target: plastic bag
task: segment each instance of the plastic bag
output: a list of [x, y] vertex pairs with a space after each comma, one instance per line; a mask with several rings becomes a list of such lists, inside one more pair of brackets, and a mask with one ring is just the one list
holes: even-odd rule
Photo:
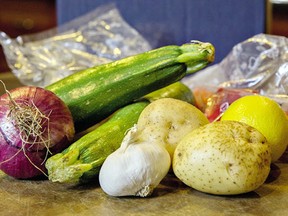
[[284, 111], [288, 114], [288, 38], [284, 37], [264, 34], [259, 34], [240, 43], [234, 46], [231, 52], [218, 64], [213, 65], [194, 75], [183, 79], [183, 82], [191, 88], [198, 102], [198, 106], [207, 116], [212, 121], [217, 120], [225, 110], [233, 101], [242, 96], [249, 94], [261, 94], [269, 97], [279, 103]]
[[187, 77], [183, 81], [192, 88], [197, 86], [210, 85], [234, 88], [244, 88], [257, 89], [263, 94], [288, 94], [288, 38], [284, 37], [264, 34], [259, 34], [240, 43], [234, 46], [231, 52], [220, 63], [207, 68], [193, 76]]
[[131, 55], [146, 51], [151, 49], [149, 43], [134, 29], [123, 20], [117, 8], [113, 4], [99, 7], [85, 15], [80, 17], [54, 29], [36, 34], [20, 36], [15, 39], [11, 39], [4, 32], [0, 32], [0, 42], [3, 48], [8, 65], [20, 82], [26, 85], [46, 86], [77, 71]]

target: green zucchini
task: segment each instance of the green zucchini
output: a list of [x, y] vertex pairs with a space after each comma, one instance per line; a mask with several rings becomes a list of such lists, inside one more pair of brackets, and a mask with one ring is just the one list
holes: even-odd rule
[[160, 98], [171, 97], [184, 100], [192, 104], [191, 90], [181, 82], [177, 82], [162, 89], [155, 91], [148, 96], [143, 97], [142, 100], [123, 107], [114, 113], [108, 120], [73, 143], [66, 149], [62, 152], [48, 158], [45, 165], [47, 169], [49, 180], [54, 182], [69, 183], [81, 183], [89, 181], [97, 177], [101, 166], [108, 155], [115, 151], [120, 145], [124, 137], [126, 131], [136, 123], [141, 112], [149, 103], [149, 101], [153, 101]]
[[149, 93], [180, 80], [186, 75], [192, 73], [201, 69], [214, 60], [214, 48], [210, 43], [196, 42], [195, 41], [190, 43], [179, 46], [174, 45], [166, 46], [119, 60], [80, 71], [46, 87], [46, 89], [50, 90], [60, 97], [69, 108], [73, 117], [76, 132], [84, 130], [107, 117], [120, 108]]

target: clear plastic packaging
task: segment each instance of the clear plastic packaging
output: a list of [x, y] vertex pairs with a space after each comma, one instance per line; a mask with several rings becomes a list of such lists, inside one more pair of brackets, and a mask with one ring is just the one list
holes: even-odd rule
[[288, 114], [288, 38], [281, 36], [263, 34], [259, 34], [240, 43], [234, 46], [230, 53], [218, 64], [213, 65], [191, 76], [184, 78], [183, 82], [189, 86], [193, 91], [196, 98], [199, 102], [198, 106], [212, 121], [218, 118], [233, 101], [238, 98], [247, 94], [255, 93], [267, 96], [279, 103], [284, 111]]
[[113, 4], [99, 7], [85, 15], [80, 17], [54, 29], [36, 34], [20, 36], [12, 40], [5, 32], [0, 32], [0, 42], [3, 48], [7, 62], [11, 70], [21, 83], [28, 85], [34, 85], [43, 87], [80, 70], [97, 65], [138, 53], [151, 49], [150, 44], [134, 29], [123, 20], [120, 13]]
[[185, 78], [184, 82], [192, 88], [196, 86], [210, 85], [233, 88], [244, 88], [257, 89], [263, 94], [288, 94], [288, 38], [281, 36], [262, 34], [258, 34], [234, 46], [230, 53], [218, 64], [212, 66], [192, 76]]

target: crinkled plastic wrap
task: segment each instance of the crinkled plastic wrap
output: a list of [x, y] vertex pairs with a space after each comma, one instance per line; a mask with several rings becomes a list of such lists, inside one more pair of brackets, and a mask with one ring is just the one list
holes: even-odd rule
[[149, 50], [151, 48], [148, 42], [134, 29], [123, 20], [117, 8], [113, 5], [106, 5], [98, 8], [87, 14], [57, 28], [37, 34], [22, 36], [12, 39], [3, 32], [0, 32], [0, 42], [3, 48], [8, 65], [17, 78], [25, 85], [34, 85], [43, 87], [52, 83], [77, 71], [114, 60]]
[[282, 36], [278, 36], [263, 34], [259, 34], [240, 43], [234, 46], [231, 52], [218, 64], [212, 66], [190, 77], [184, 78], [184, 82], [192, 88], [201, 85], [215, 85], [223, 87], [257, 89], [263, 94], [281, 94], [288, 95], [288, 38]]
[[218, 64], [213, 65], [194, 75], [184, 78], [182, 81], [192, 89], [199, 107], [208, 117], [212, 121], [218, 118], [234, 100], [244, 95], [251, 94], [261, 94], [269, 97], [278, 102], [288, 115], [288, 38], [281, 36], [263, 34], [259, 34], [240, 43], [234, 46], [230, 53]]

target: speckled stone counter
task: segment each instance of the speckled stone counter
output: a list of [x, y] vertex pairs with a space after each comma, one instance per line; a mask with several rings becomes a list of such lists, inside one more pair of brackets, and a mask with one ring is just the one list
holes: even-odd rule
[[[36, 180], [32, 181], [24, 180], [17, 180], [7, 176], [0, 171], [0, 216], [58, 216], [56, 215], [67, 216], [73, 215], [82, 216], [114, 216], [129, 215], [138, 216], [144, 215], [147, 216], [161, 215], [166, 216], [184, 215], [199, 216], [216, 216], [220, 215], [231, 216], [239, 215], [244, 216], [283, 216], [288, 215], [288, 163], [278, 163], [273, 165], [270, 175], [265, 184], [253, 192], [237, 196], [214, 196], [196, 191], [186, 186], [172, 175], [167, 176], [162, 182], [160, 186], [155, 190], [153, 196], [149, 198], [117, 198], [107, 196], [101, 189], [97, 181], [93, 184], [81, 186], [66, 185], [49, 182], [48, 180]], [[0, 78], [7, 84], [7, 88], [10, 89], [21, 85], [10, 72], [4, 74], [0, 74]]]
[[98, 183], [81, 186], [67, 185], [49, 182], [48, 180], [17, 180], [7, 176], [0, 172], [0, 216], [21, 215], [39, 215], [43, 216], [70, 215], [78, 215], [82, 216], [99, 215], [109, 216], [120, 215], [132, 216], [149, 215], [180, 215], [215, 216], [219, 215], [232, 216], [238, 215], [245, 216], [247, 215], [252, 216], [281, 216], [288, 215], [288, 163], [273, 164], [271, 172], [265, 184], [255, 191], [246, 194], [235, 196], [215, 196], [199, 192], [186, 186], [172, 175], [168, 175], [154, 192], [153, 196], [149, 198], [120, 198], [110, 197], [103, 192]]

